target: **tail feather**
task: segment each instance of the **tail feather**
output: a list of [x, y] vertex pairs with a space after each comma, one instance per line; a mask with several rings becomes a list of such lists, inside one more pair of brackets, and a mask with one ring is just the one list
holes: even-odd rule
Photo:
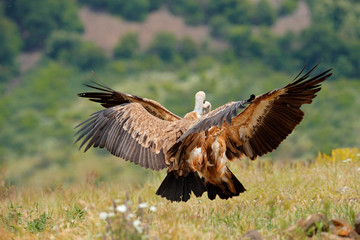
[[182, 201], [187, 202], [190, 198], [190, 193], [193, 192], [196, 197], [200, 197], [206, 190], [206, 188], [202, 180], [199, 176], [197, 172], [191, 172], [186, 176], [176, 176], [173, 172], [169, 172], [157, 190], [156, 194], [161, 196], [171, 201], [175, 201], [179, 202]]
[[226, 182], [222, 182], [222, 184], [220, 185], [215, 185], [208, 182], [206, 185], [207, 190], [209, 199], [214, 200], [217, 194], [221, 199], [228, 199], [238, 195], [246, 190], [242, 184], [241, 183], [230, 170], [231, 169], [227, 169], [228, 171], [231, 175], [231, 179], [230, 181], [233, 185], [235, 189], [235, 193], [230, 190], [228, 185]]

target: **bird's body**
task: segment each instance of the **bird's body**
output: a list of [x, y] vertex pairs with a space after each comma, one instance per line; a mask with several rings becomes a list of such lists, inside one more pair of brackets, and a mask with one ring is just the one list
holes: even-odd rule
[[298, 75], [295, 80], [284, 87], [258, 96], [253, 96], [247, 101], [230, 102], [212, 111], [210, 102], [205, 101], [205, 92], [198, 92], [195, 97], [195, 109], [181, 118], [169, 111], [158, 103], [152, 100], [116, 91], [102, 84], [97, 83], [93, 86], [88, 86], [101, 92], [89, 92], [78, 95], [100, 103], [107, 109], [96, 112], [87, 120], [79, 125], [78, 137], [77, 141], [84, 138], [82, 146], [87, 143], [85, 151], [92, 146], [96, 147], [105, 148], [114, 155], [151, 169], [156, 170], [168, 168], [168, 173], [156, 193], [172, 201], [187, 201], [192, 191], [198, 198], [207, 190], [209, 199], [214, 199], [217, 195], [224, 200], [237, 195], [246, 190], [226, 165], [227, 162], [247, 156], [252, 159], [272, 151], [286, 138], [301, 121], [304, 114], [300, 109], [302, 104], [310, 103], [320, 89], [320, 83], [330, 76], [329, 70], [311, 78], [308, 77], [314, 68], [302, 76]]

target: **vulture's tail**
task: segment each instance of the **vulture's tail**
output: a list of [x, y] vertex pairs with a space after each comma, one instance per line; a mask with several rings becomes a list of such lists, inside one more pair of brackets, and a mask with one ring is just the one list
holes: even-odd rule
[[246, 190], [242, 184], [228, 168], [227, 167], [227, 172], [229, 177], [227, 182], [224, 181], [219, 184], [214, 185], [208, 182], [205, 184], [207, 189], [209, 199], [214, 200], [218, 194], [221, 199], [226, 199], [231, 198], [234, 196], [238, 196], [238, 195]]
[[169, 172], [166, 177], [161, 184], [156, 193], [156, 194], [166, 198], [171, 201], [175, 201], [179, 202], [182, 201], [187, 202], [190, 198], [190, 193], [193, 192], [197, 198], [199, 197], [207, 190], [202, 180], [199, 176], [197, 172], [191, 172], [186, 176], [176, 176], [173, 172]]

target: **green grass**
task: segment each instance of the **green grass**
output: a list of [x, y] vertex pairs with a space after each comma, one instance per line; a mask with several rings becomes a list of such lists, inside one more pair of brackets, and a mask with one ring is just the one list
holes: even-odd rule
[[[192, 197], [187, 203], [172, 203], [155, 195], [156, 190], [165, 174], [165, 171], [149, 177], [144, 185], [127, 188], [120, 183], [99, 182], [95, 175], [87, 177], [86, 181], [65, 187], [60, 185], [53, 188], [18, 187], [2, 185], [0, 198], [0, 239], [104, 239], [122, 239], [140, 239], [146, 237], [164, 239], [237, 239], [249, 230], [257, 230], [267, 239], [285, 239], [284, 231], [303, 217], [316, 213], [322, 213], [329, 218], [341, 218], [353, 225], [356, 212], [360, 213], [360, 151], [356, 149], [339, 149], [333, 151], [331, 156], [321, 155], [311, 163], [303, 162], [284, 163], [259, 159], [253, 162], [245, 160], [230, 164], [231, 169], [248, 190], [239, 196], [226, 201], [217, 199], [211, 202], [205, 195], [200, 198]], [[126, 213], [113, 211], [115, 206], [126, 204]], [[100, 214], [116, 213], [105, 220], [100, 218]], [[139, 208], [138, 203], [147, 203], [146, 208]], [[135, 229], [134, 222], [138, 218], [139, 224]], [[156, 211], [151, 211], [150, 206], [156, 207]]]

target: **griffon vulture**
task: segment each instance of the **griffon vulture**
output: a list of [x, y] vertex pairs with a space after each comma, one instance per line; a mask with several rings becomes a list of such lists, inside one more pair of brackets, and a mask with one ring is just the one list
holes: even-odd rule
[[92, 101], [100, 103], [105, 109], [93, 113], [90, 118], [78, 125], [78, 137], [76, 142], [83, 138], [80, 148], [85, 145], [85, 152], [91, 147], [106, 148], [110, 153], [123, 159], [153, 170], [159, 170], [167, 168], [167, 175], [155, 193], [171, 201], [187, 201], [192, 191], [198, 198], [206, 191], [210, 199], [215, 199], [217, 195], [222, 199], [227, 199], [238, 195], [246, 190], [226, 165], [226, 163], [245, 156], [253, 160], [276, 149], [279, 145], [303, 119], [304, 114], [300, 107], [304, 104], [310, 104], [317, 93], [321, 88], [320, 84], [332, 75], [331, 69], [310, 77], [316, 66], [303, 75], [303, 69], [292, 82], [283, 87], [258, 96], [251, 95], [249, 99], [245, 101], [230, 102], [210, 112], [211, 104], [205, 101], [205, 93], [201, 91], [196, 94], [194, 111], [187, 113], [183, 119], [171, 112], [157, 102], [152, 100], [116, 91], [100, 82], [94, 82], [87, 86], [98, 91], [81, 93], [77, 96], [88, 98]]

